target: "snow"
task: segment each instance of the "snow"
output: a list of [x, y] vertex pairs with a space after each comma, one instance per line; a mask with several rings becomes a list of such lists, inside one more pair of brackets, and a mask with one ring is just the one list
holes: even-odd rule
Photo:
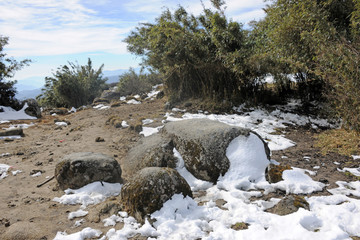
[[148, 100], [146, 99], [154, 100], [157, 95], [160, 91], [159, 90], [155, 90], [157, 89], [161, 86], [163, 86], [163, 84], [160, 84], [156, 85], [152, 87], [152, 91], [147, 94], [147, 98], [144, 99]]
[[11, 125], [7, 128], [2, 128], [5, 130], [11, 130], [20, 128], [22, 129], [26, 129], [30, 127], [34, 126], [36, 125], [32, 123], [30, 124], [17, 124], [13, 125], [13, 124]]
[[1, 123], [2, 123], [8, 120], [19, 120], [34, 119], [38, 119], [35, 117], [30, 116], [25, 113], [25, 109], [28, 108], [28, 104], [26, 102], [25, 104], [21, 110], [17, 111], [13, 109], [10, 107], [0, 106], [0, 109], [3, 109], [3, 112], [0, 112], [0, 119]]
[[150, 119], [144, 119], [143, 121], [142, 119], [142, 124], [145, 125], [149, 124], [154, 122], [154, 120]]
[[31, 175], [31, 177], [38, 177], [42, 175], [42, 171], [41, 173], [40, 171], [36, 173]]
[[88, 213], [89, 212], [82, 209], [77, 210], [79, 211], [74, 212], [70, 212], [68, 216], [68, 219], [71, 220], [75, 218], [86, 216]]
[[76, 113], [77, 111], [75, 107], [73, 107], [67, 112], [72, 113]]
[[360, 167], [356, 168], [343, 168], [342, 170], [338, 168], [338, 171], [343, 172], [349, 172], [354, 175], [359, 177], [360, 175]]
[[0, 140], [5, 139], [21, 139], [21, 136], [19, 135], [15, 135], [11, 136], [2, 136], [1, 135]]
[[98, 230], [92, 229], [88, 227], [89, 228], [85, 228], [81, 231], [73, 234], [67, 235], [66, 232], [58, 232], [54, 239], [55, 240], [82, 240], [89, 239], [93, 238], [98, 237], [102, 234], [102, 232]]
[[69, 125], [65, 122], [60, 122], [62, 121], [54, 123], [58, 126], [67, 126]]
[[64, 204], [76, 205], [77, 204], [82, 204], [83, 207], [94, 204], [97, 204], [103, 201], [107, 198], [111, 196], [116, 196], [120, 193], [122, 185], [119, 183], [94, 182], [87, 185], [79, 189], [74, 190], [70, 189], [65, 190], [65, 195], [60, 197], [56, 197], [52, 200]]
[[164, 127], [165, 126], [161, 126], [157, 127], [143, 127], [143, 130], [139, 133], [145, 136], [146, 137], [154, 134], [158, 132], [159, 132], [160, 129]]
[[111, 106], [107, 106], [103, 104], [99, 104], [93, 107], [94, 109], [103, 110], [111, 108], [109, 107]]
[[123, 120], [121, 124], [122, 127], [125, 128], [129, 127], [128, 123], [127, 122]]
[[127, 104], [136, 104], [134, 105], [138, 104], [141, 104], [141, 102], [134, 99], [130, 99], [132, 100], [127, 101]]
[[8, 176], [7, 173], [7, 172], [11, 167], [11, 166], [4, 164], [0, 164], [0, 180], [3, 179]]

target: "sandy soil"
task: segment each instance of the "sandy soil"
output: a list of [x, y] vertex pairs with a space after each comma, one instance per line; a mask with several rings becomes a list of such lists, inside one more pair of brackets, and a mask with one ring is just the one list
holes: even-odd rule
[[[10, 156], [0, 157], [0, 162], [13, 166], [13, 170], [23, 171], [16, 176], [10, 175], [0, 181], [0, 237], [11, 239], [53, 239], [58, 231], [77, 232], [86, 227], [92, 227], [106, 233], [111, 227], [104, 227], [100, 220], [108, 217], [110, 213], [99, 216], [98, 212], [102, 207], [88, 206], [90, 214], [85, 217], [85, 222], [78, 228], [74, 227], [74, 222], [78, 219], [68, 220], [68, 213], [78, 210], [79, 206], [73, 206], [63, 205], [52, 201], [53, 198], [62, 196], [63, 192], [57, 189], [55, 179], [40, 187], [36, 186], [45, 181], [47, 176], [53, 176], [56, 163], [65, 155], [74, 152], [99, 152], [112, 156], [119, 161], [120, 165], [131, 146], [140, 139], [140, 135], [133, 130], [117, 128], [106, 124], [107, 119], [113, 116], [117, 116], [129, 123], [134, 122], [141, 118], [148, 118], [156, 120], [153, 126], [159, 126], [165, 114], [163, 100], [156, 100], [152, 102], [145, 102], [140, 105], [124, 105], [104, 110], [89, 109], [65, 116], [45, 116], [41, 119], [34, 121], [15, 121], [11, 123], [27, 123], [34, 122], [35, 126], [24, 130], [25, 137], [10, 142], [0, 141], [0, 153], [10, 153]], [[316, 166], [320, 166], [314, 179], [330, 183], [329, 188], [337, 187], [335, 182], [339, 180], [348, 181], [358, 180], [353, 177], [337, 171], [338, 167], [349, 167], [353, 159], [333, 153], [322, 157], [318, 149], [314, 147], [314, 135], [319, 133], [303, 128], [292, 128], [286, 129], [286, 136], [297, 143], [295, 147], [272, 153], [272, 158], [279, 162], [293, 166], [311, 170]], [[70, 121], [71, 125], [64, 127], [59, 127], [54, 124], [55, 119]], [[30, 175], [40, 169], [43, 175], [36, 177]], [[123, 177], [125, 181], [130, 177], [123, 168]], [[95, 142], [96, 137], [104, 138], [105, 142]], [[325, 190], [319, 194], [325, 195], [330, 193]], [[1, 124], [1, 129], [9, 124]], [[334, 161], [341, 164], [335, 166]], [[116, 198], [108, 200], [116, 202]], [[304, 157], [310, 157], [307, 161]]]

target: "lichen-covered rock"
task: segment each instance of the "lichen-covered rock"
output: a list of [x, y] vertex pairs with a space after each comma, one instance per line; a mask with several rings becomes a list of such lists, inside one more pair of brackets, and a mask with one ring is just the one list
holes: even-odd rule
[[161, 132], [168, 135], [173, 139], [176, 148], [183, 157], [187, 170], [193, 174], [196, 178], [215, 183], [220, 175], [224, 175], [228, 171], [230, 163], [226, 155], [226, 150], [230, 142], [235, 138], [241, 135], [248, 136], [251, 130], [231, 126], [217, 121], [213, 121], [205, 119], [193, 119], [167, 123]]
[[175, 169], [167, 168], [149, 167], [151, 168], [145, 168], [136, 173], [122, 188], [121, 195], [121, 202], [128, 213], [136, 218], [137, 220], [142, 221], [147, 214], [150, 214], [160, 209], [166, 201], [167, 201], [175, 194], [181, 194], [192, 197], [192, 193], [190, 187], [185, 180]]
[[279, 182], [283, 180], [282, 175], [282, 173], [286, 170], [291, 170], [292, 168], [288, 165], [281, 165], [283, 164], [277, 165], [273, 164], [269, 164], [266, 170], [265, 175], [266, 180], [270, 183], [275, 183]]
[[275, 213], [273, 214], [281, 215], [281, 216], [290, 214], [296, 212], [300, 207], [305, 209], [308, 210], [309, 210], [309, 204], [303, 197], [296, 195], [288, 195], [283, 198], [270, 212]]
[[27, 104], [27, 108], [25, 109], [25, 113], [30, 116], [37, 117], [35, 118], [40, 118], [42, 117], [41, 112], [40, 106], [39, 105], [35, 99], [28, 99], [24, 101], [23, 102], [24, 105]]
[[55, 176], [59, 185], [59, 188], [63, 190], [69, 188], [75, 189], [80, 188], [90, 183], [97, 181], [101, 181], [108, 182], [112, 183], [121, 182], [121, 175], [122, 171], [117, 161], [113, 158], [109, 156], [99, 153], [83, 152], [66, 155], [56, 166], [55, 171]]
[[165, 136], [161, 136], [160, 134], [154, 134], [143, 139], [129, 151], [127, 156], [124, 160], [123, 164], [123, 168], [127, 175], [132, 175], [138, 171], [144, 168], [149, 167], [165, 167], [176, 168], [176, 159], [174, 156], [173, 150], [174, 146], [173, 141]]

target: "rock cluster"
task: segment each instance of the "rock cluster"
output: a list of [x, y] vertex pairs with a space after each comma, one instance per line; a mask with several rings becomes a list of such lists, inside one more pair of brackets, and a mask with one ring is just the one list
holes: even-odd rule
[[[181, 194], [192, 197], [191, 188], [183, 177], [175, 170], [177, 161], [174, 155], [174, 147], [178, 150], [184, 160], [186, 169], [199, 179], [216, 183], [219, 177], [227, 172], [230, 166], [230, 162], [226, 155], [226, 151], [230, 142], [239, 135], [250, 136], [251, 130], [230, 126], [220, 122], [202, 119], [193, 119], [167, 123], [159, 133], [142, 139], [129, 152], [123, 163], [122, 167], [127, 176], [132, 176], [122, 188], [120, 196], [122, 206], [127, 212], [141, 221], [148, 215], [161, 208], [163, 204], [175, 194]], [[79, 188], [94, 181], [121, 182], [122, 170], [115, 159], [99, 153], [75, 153], [64, 157], [56, 166], [55, 175], [61, 189], [72, 188]], [[269, 158], [269, 149], [264, 141], [264, 150]], [[109, 118], [109, 123], [117, 119]]]

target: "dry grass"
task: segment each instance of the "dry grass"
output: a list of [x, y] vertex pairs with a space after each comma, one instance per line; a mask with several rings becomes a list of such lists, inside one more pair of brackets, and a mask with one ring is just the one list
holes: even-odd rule
[[334, 130], [329, 130], [322, 133], [316, 136], [316, 147], [321, 148], [321, 152], [325, 155], [329, 152], [335, 152], [340, 154], [349, 156], [354, 155], [360, 155], [360, 134], [354, 131], [350, 131], [342, 129], [332, 129]]

